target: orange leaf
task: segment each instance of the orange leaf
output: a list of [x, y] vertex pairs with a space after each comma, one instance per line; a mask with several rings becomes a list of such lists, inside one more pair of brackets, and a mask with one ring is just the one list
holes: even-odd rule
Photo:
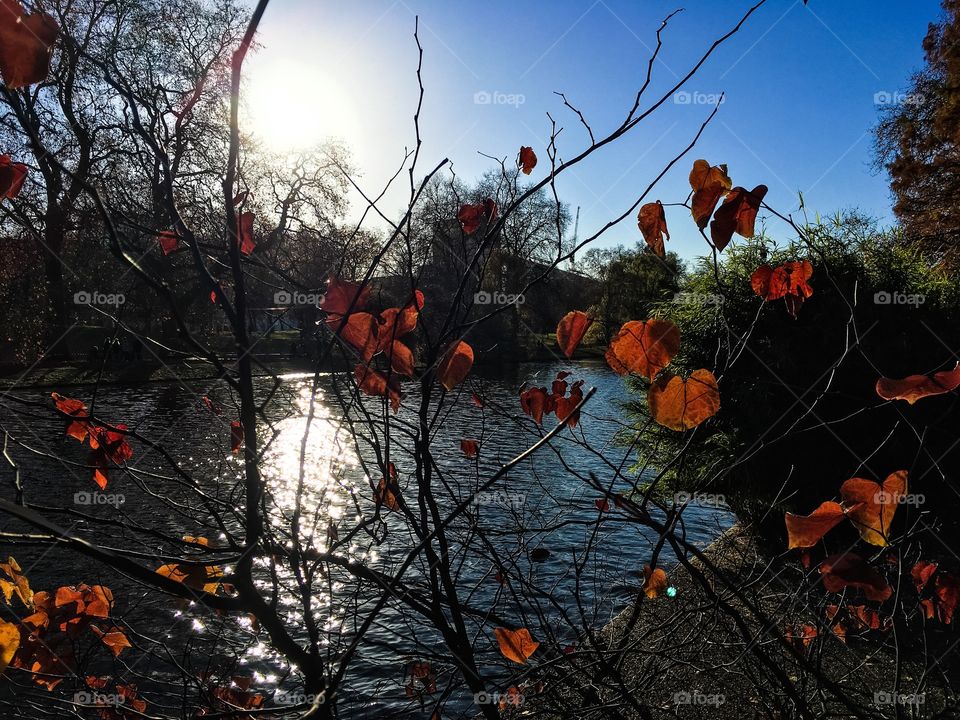
[[593, 321], [584, 311], [573, 311], [566, 314], [557, 325], [556, 332], [557, 343], [566, 357], [570, 358], [582, 340]]
[[183, 584], [198, 591], [214, 594], [221, 585], [220, 579], [223, 575], [223, 571], [218, 566], [206, 566], [194, 564], [174, 564], [161, 565], [155, 572], [162, 576]]
[[388, 468], [389, 482], [387, 477], [382, 477], [377, 487], [374, 492], [374, 500], [378, 506], [385, 506], [391, 510], [397, 511], [401, 508], [398, 502], [399, 490], [397, 483], [397, 471], [395, 465], [391, 461]]
[[641, 208], [638, 215], [638, 226], [647, 244], [661, 258], [665, 257], [664, 240], [669, 240], [670, 236], [667, 225], [663, 206], [659, 200], [657, 202], [644, 204]]
[[0, 579], [0, 589], [3, 593], [6, 603], [9, 604], [15, 593], [26, 608], [32, 608], [34, 595], [27, 578], [21, 574], [22, 570], [16, 560], [11, 555], [6, 563], [0, 561], [0, 568], [9, 580]]
[[686, 381], [678, 376], [662, 376], [650, 386], [647, 397], [652, 417], [659, 424], [674, 430], [681, 431], [693, 428], [717, 413], [720, 408], [720, 397], [717, 382], [712, 372], [705, 369], [695, 370]]
[[528, 659], [537, 649], [540, 643], [533, 640], [528, 629], [524, 628], [513, 630], [497, 627], [494, 631], [501, 653], [508, 659], [519, 664], [526, 664]]
[[840, 592], [847, 587], [861, 588], [868, 599], [878, 601], [884, 601], [892, 595], [892, 589], [883, 577], [879, 573], [869, 566], [863, 558], [851, 552], [831, 555], [821, 563], [820, 569], [821, 577], [824, 587], [831, 592]]
[[730, 241], [735, 232], [743, 237], [750, 238], [755, 235], [755, 222], [758, 211], [764, 197], [768, 191], [767, 185], [760, 185], [748, 192], [744, 187], [736, 187], [729, 194], [721, 207], [716, 211], [711, 227], [711, 238], [718, 251], [722, 251]]
[[461, 439], [460, 446], [462, 453], [468, 458], [475, 458], [478, 456], [479, 448], [479, 444], [477, 440], [469, 439]]
[[88, 434], [88, 422], [82, 418], [88, 418], [87, 407], [83, 402], [75, 399], [67, 398], [54, 391], [51, 396], [57, 409], [61, 412], [79, 419], [69, 421], [66, 430], [67, 435], [76, 439], [82, 443], [86, 438]]
[[[13, 163], [9, 155], [4, 154], [0, 156], [0, 198], [13, 199], [19, 195], [26, 177], [28, 170], [26, 165], [19, 163]], [[3, 13], [2, 7], [0, 7], [0, 14]]]
[[876, 382], [876, 393], [885, 400], [906, 400], [909, 404], [913, 404], [918, 400], [926, 397], [950, 392], [960, 386], [960, 361], [953, 370], [938, 372], [931, 377], [926, 375], [911, 375], [902, 379], [893, 379], [882, 377]]
[[90, 625], [90, 629], [111, 651], [115, 657], [118, 657], [123, 650], [132, 646], [125, 634], [118, 628], [112, 628], [106, 632], [102, 631], [94, 625]]
[[517, 162], [523, 174], [530, 175], [532, 171], [536, 166], [537, 162], [537, 156], [531, 147], [522, 146], [519, 152]]
[[907, 490], [907, 470], [902, 470], [889, 474], [882, 486], [872, 480], [853, 478], [844, 482], [840, 489], [841, 496], [846, 503], [854, 505], [847, 513], [851, 520], [856, 525], [862, 540], [877, 546], [885, 546], [890, 525], [898, 505]]
[[16, 89], [44, 81], [47, 78], [53, 46], [59, 33], [59, 26], [53, 17], [45, 13], [34, 13], [26, 16], [19, 0], [0, 0], [0, 73], [8, 89]]
[[445, 389], [450, 391], [464, 380], [471, 370], [474, 360], [474, 354], [472, 348], [465, 342], [461, 340], [454, 343], [447, 349], [437, 368], [437, 375]]
[[618, 374], [623, 375], [632, 372], [653, 380], [662, 369], [667, 366], [680, 347], [680, 331], [671, 321], [653, 319], [645, 321], [630, 321], [624, 324], [619, 332], [611, 342], [605, 356], [610, 367]]
[[828, 501], [821, 504], [814, 512], [807, 516], [800, 516], [789, 512], [785, 513], [785, 521], [788, 534], [788, 549], [812, 547], [830, 530], [842, 521], [844, 517], [844, 509], [839, 503]]
[[0, 673], [3, 673], [12, 660], [20, 645], [20, 632], [17, 625], [0, 620]]
[[651, 569], [650, 565], [645, 564], [643, 569], [644, 579], [644, 583], [642, 587], [648, 599], [653, 599], [666, 590], [668, 586], [668, 579], [664, 570], [660, 568]]
[[708, 221], [721, 197], [732, 188], [732, 182], [728, 176], [726, 165], [712, 166], [705, 160], [699, 159], [694, 164], [688, 180], [694, 192], [691, 204], [691, 212], [696, 223], [701, 230], [707, 226]]
[[[913, 568], [911, 572], [918, 593], [932, 595], [921, 599], [921, 605], [925, 608], [927, 618], [931, 619], [935, 616], [945, 624], [950, 624], [957, 605], [960, 600], [960, 578], [943, 572], [937, 572], [938, 568], [936, 564], [920, 560]], [[933, 586], [928, 588], [931, 577], [934, 578]]]

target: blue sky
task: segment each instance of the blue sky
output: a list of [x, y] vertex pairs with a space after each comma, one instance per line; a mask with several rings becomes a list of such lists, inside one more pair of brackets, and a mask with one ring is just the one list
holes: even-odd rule
[[[583, 111], [598, 137], [619, 125], [643, 80], [659, 21], [682, 4], [677, 0], [573, 0], [470, 3], [433, 0], [372, 0], [344, 3], [313, 0], [273, 0], [261, 25], [260, 49], [249, 65], [251, 127], [276, 149], [329, 136], [339, 137], [349, 145], [365, 191], [377, 195], [414, 140], [412, 118], [417, 99], [414, 17], [420, 15], [420, 39], [424, 49], [421, 171], [449, 157], [457, 174], [470, 181], [493, 164], [478, 153], [513, 159], [520, 145], [532, 145], [542, 161], [532, 178], [544, 177], [550, 113], [563, 129], [558, 141], [561, 159], [574, 156], [586, 146], [587, 134], [553, 91], [562, 92]], [[666, 163], [689, 142], [721, 91], [727, 99], [694, 150], [658, 184], [650, 198], [679, 203], [687, 196], [689, 167], [698, 156], [727, 165], [735, 185], [769, 185], [768, 203], [787, 213], [797, 211], [797, 191], [804, 192], [808, 212], [825, 215], [854, 207], [889, 223], [891, 201], [886, 177], [872, 169], [872, 136], [879, 105], [906, 87], [911, 73], [922, 65], [921, 42], [929, 23], [940, 15], [937, 0], [903, 2], [855, 0], [769, 0], [685, 87], [688, 94], [666, 103], [625, 138], [601, 151], [557, 182], [562, 201], [581, 208], [580, 238], [626, 210]], [[752, 3], [735, 0], [687, 0], [664, 32], [664, 46], [642, 109], [665, 93]], [[668, 208], [672, 248], [687, 258], [704, 253], [703, 242], [683, 208]], [[640, 235], [631, 216], [603, 236], [600, 244], [634, 243]], [[405, 176], [381, 207], [396, 217], [408, 193]], [[787, 239], [785, 227], [770, 223], [771, 234]]]

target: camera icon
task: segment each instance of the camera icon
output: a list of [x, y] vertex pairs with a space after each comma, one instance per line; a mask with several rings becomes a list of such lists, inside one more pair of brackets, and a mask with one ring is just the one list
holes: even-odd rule
[[692, 496], [689, 492], [681, 491], [674, 494], [674, 502], [678, 505], [682, 505], [692, 500]]
[[491, 694], [485, 691], [481, 691], [474, 694], [474, 703], [478, 705], [486, 705], [491, 704], [495, 701]]
[[481, 105], [487, 105], [491, 104], [492, 100], [492, 94], [486, 91], [479, 91], [475, 92], [473, 98], [474, 104]]
[[87, 491], [81, 491], [74, 494], [74, 503], [78, 505], [89, 505], [93, 503], [94, 499], [92, 493]]
[[874, 94], [874, 104], [879, 105], [886, 105], [894, 103], [894, 98], [893, 94], [887, 91], [880, 91]]
[[485, 305], [491, 304], [492, 300], [491, 294], [485, 291], [480, 291], [474, 294], [474, 300], [475, 304]]
[[687, 705], [691, 704], [692, 698], [690, 693], [686, 691], [681, 691], [674, 694], [673, 699], [675, 705]]
[[684, 91], [679, 91], [674, 94], [674, 103], [680, 105], [687, 105], [691, 104], [693, 98], [691, 93]]
[[880, 305], [888, 305], [892, 303], [892, 297], [890, 293], [886, 291], [880, 291], [874, 294], [874, 303]]
[[77, 704], [84, 705], [92, 705], [95, 701], [95, 696], [91, 693], [83, 692], [79, 692], [74, 695], [73, 702]]
[[73, 297], [74, 303], [80, 305], [89, 305], [92, 299], [90, 293], [84, 291], [80, 291], [75, 293]]
[[282, 290], [278, 291], [274, 294], [274, 303], [277, 305], [288, 305], [292, 304], [293, 299], [291, 293]]

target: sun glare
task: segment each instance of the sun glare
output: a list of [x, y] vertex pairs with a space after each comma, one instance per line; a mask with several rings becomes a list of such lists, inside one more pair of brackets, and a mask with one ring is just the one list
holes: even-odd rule
[[244, 99], [249, 129], [266, 147], [281, 152], [304, 150], [327, 140], [341, 141], [352, 147], [356, 147], [358, 122], [351, 99], [339, 82], [320, 71], [292, 61], [274, 61], [254, 67], [250, 74]]

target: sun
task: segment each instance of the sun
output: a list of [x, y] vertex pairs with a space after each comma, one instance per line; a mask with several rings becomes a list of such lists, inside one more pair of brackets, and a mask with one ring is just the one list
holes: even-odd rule
[[338, 81], [318, 69], [288, 60], [275, 60], [258, 64], [250, 71], [243, 100], [247, 119], [246, 129], [269, 149], [281, 152], [293, 152], [308, 149], [328, 140], [339, 141], [353, 147], [357, 146], [358, 121], [352, 100]]

